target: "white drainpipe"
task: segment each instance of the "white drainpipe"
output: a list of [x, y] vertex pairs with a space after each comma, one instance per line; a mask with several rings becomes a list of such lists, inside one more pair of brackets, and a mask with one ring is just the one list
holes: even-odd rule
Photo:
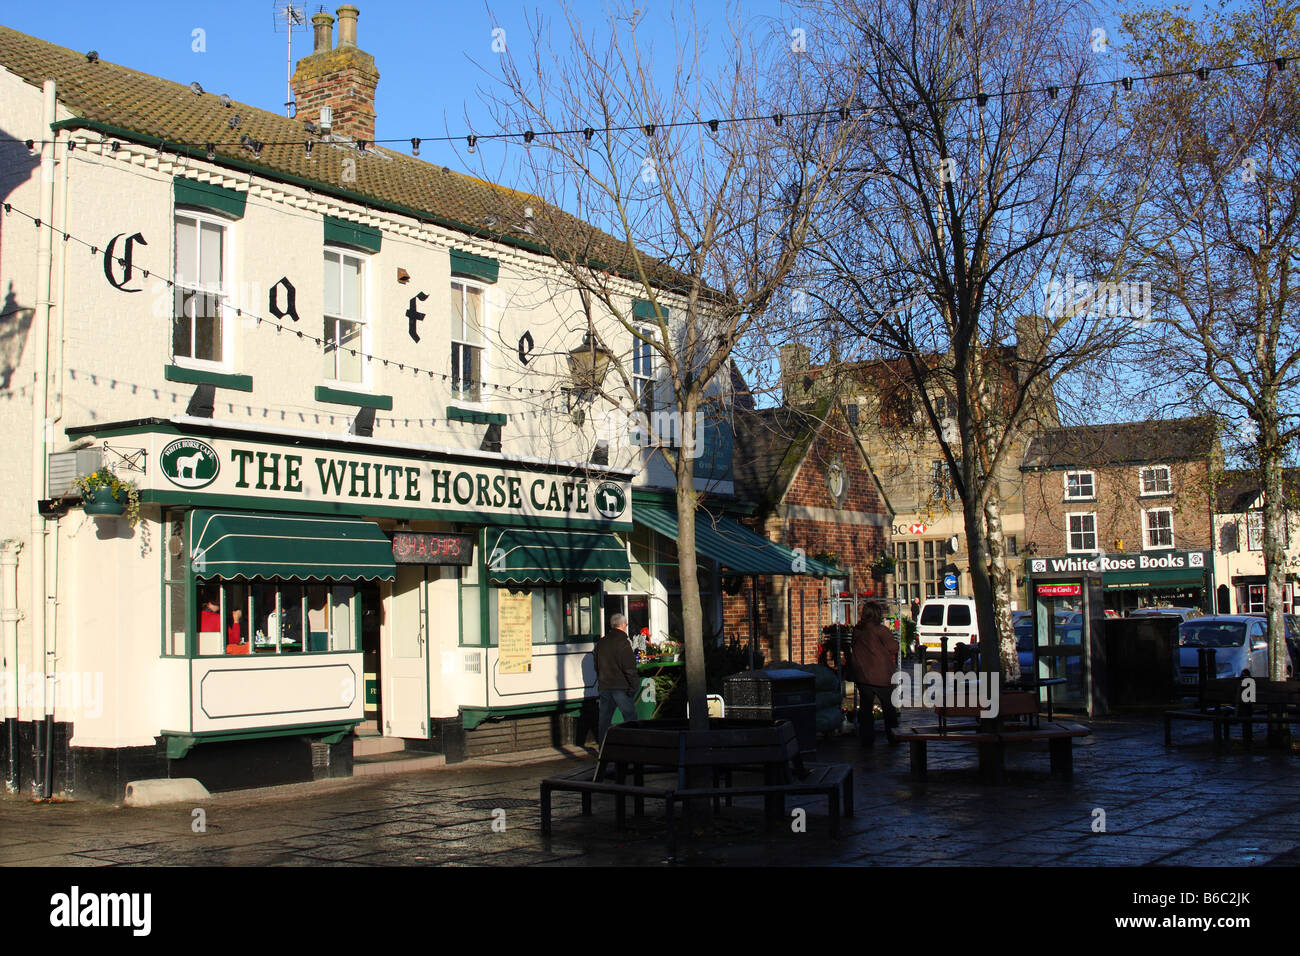
[[54, 203], [54, 147], [52, 126], [56, 118], [56, 88], [54, 80], [46, 79], [43, 86], [41, 181], [40, 186], [40, 214], [43, 225], [38, 231], [36, 307], [30, 341], [35, 345], [35, 392], [32, 417], [31, 467], [32, 471], [31, 509], [31, 625], [32, 665], [41, 671], [40, 707], [35, 716], [37, 722], [36, 739], [43, 742], [37, 747], [38, 769], [35, 782], [37, 796], [47, 797], [45, 782], [50, 751], [48, 732], [49, 696], [47, 690], [48, 672], [45, 613], [46, 595], [46, 523], [39, 511], [39, 502], [47, 497], [46, 484], [47, 441], [52, 439], [52, 424], [47, 421], [49, 383], [48, 378], [52, 272], [52, 230]]
[[17, 729], [20, 716], [18, 704], [20, 691], [18, 623], [19, 619], [17, 570], [18, 554], [24, 544], [21, 539], [9, 539], [0, 543], [0, 627], [5, 669], [5, 704], [4, 711], [8, 758], [5, 785], [9, 793], [17, 791]]

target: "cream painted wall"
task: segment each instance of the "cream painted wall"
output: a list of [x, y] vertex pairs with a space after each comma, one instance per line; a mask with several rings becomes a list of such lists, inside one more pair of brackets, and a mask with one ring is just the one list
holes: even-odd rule
[[[586, 327], [580, 301], [546, 259], [279, 184], [121, 141], [119, 149], [57, 147], [55, 224], [76, 238], [55, 243], [51, 355], [52, 451], [72, 447], [63, 429], [138, 418], [182, 416], [194, 386], [164, 380], [171, 357], [172, 292], [157, 278], [174, 276], [173, 176], [215, 182], [248, 195], [245, 216], [227, 226], [226, 280], [229, 306], [269, 318], [267, 291], [284, 275], [295, 284], [302, 339], [241, 316], [229, 320], [230, 359], [224, 371], [253, 377], [252, 393], [218, 388], [214, 420], [276, 429], [343, 434], [357, 409], [315, 400], [314, 389], [325, 382], [321, 348], [304, 337], [323, 334], [323, 217], [330, 214], [381, 229], [382, 251], [366, 258], [370, 352], [391, 362], [373, 361], [362, 390], [392, 397], [393, 410], [377, 412], [375, 439], [466, 449], [479, 449], [487, 426], [447, 422], [450, 362], [450, 248], [499, 259], [499, 282], [488, 287], [487, 380], [501, 387], [477, 408], [514, 416], [502, 430], [504, 454], [586, 462], [601, 432], [605, 409], [596, 404], [581, 429], [573, 424], [559, 389], [567, 383], [567, 356]], [[99, 713], [69, 702], [55, 718], [74, 721], [77, 746], [142, 746], [190, 712], [175, 671], [190, 665], [160, 658], [161, 533], [155, 513], [129, 533], [119, 519], [93, 519], [76, 509], [46, 528], [61, 541], [57, 599], [56, 668], [72, 673], [102, 674], [104, 701]], [[0, 538], [30, 539], [33, 345], [22, 326], [34, 306], [37, 284], [35, 226], [16, 212], [0, 219], [0, 290], [8, 296], [0, 346], [11, 382], [0, 394], [0, 483], [20, 493], [0, 497]], [[460, 648], [448, 627], [430, 659], [431, 698], [442, 717], [484, 696], [494, 662], [481, 660], [489, 678], [466, 672], [465, 657], [484, 652]], [[16, 138], [41, 138], [41, 91], [0, 69], [0, 132]], [[0, 185], [4, 200], [31, 214], [39, 213], [38, 160], [17, 144], [1, 144]], [[105, 277], [103, 249], [114, 236], [139, 232], [147, 244], [135, 248], [130, 293], [113, 288]], [[634, 485], [671, 483], [664, 469], [642, 468], [647, 453], [624, 442], [613, 443], [609, 466], [637, 469]], [[601, 336], [631, 369], [632, 338], [611, 317], [597, 318]], [[585, 680], [578, 659], [556, 663], [568, 696], [582, 696]], [[30, 545], [19, 555], [19, 609], [30, 604]], [[408, 335], [407, 302], [425, 291], [418, 344]], [[21, 668], [39, 672], [26, 619], [20, 624]], [[536, 345], [528, 366], [521, 365], [516, 348], [526, 330]], [[435, 379], [396, 368], [398, 362], [435, 371]], [[504, 387], [546, 389], [545, 395], [520, 395]], [[715, 491], [731, 492], [730, 482], [710, 482]], [[642, 293], [629, 283], [628, 302]]]

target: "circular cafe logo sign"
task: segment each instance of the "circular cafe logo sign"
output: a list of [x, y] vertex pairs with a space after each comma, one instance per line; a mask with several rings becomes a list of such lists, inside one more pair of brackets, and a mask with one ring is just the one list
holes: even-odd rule
[[188, 438], [175, 440], [164, 447], [160, 455], [160, 468], [167, 479], [176, 486], [188, 489], [202, 488], [213, 482], [218, 475], [220, 464], [217, 454], [213, 448], [203, 441]]
[[594, 501], [596, 508], [602, 516], [613, 519], [621, 515], [626, 506], [626, 496], [622, 489], [615, 483], [606, 481], [597, 486], [594, 497]]

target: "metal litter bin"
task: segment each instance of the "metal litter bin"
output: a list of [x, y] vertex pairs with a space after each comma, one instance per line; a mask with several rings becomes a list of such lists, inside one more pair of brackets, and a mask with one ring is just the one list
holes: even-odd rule
[[724, 697], [727, 717], [768, 720], [789, 720], [793, 724], [802, 754], [814, 754], [816, 746], [816, 693], [814, 676], [806, 671], [791, 669], [767, 669], [740, 673], [724, 678]]

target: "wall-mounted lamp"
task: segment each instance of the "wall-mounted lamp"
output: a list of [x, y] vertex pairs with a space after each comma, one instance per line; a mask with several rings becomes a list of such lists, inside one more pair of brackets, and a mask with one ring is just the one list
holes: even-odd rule
[[597, 339], [586, 333], [581, 345], [569, 352], [567, 357], [572, 385], [566, 392], [568, 409], [576, 424], [581, 425], [585, 419], [585, 411], [582, 406], [590, 404], [604, 381], [614, 355]]

